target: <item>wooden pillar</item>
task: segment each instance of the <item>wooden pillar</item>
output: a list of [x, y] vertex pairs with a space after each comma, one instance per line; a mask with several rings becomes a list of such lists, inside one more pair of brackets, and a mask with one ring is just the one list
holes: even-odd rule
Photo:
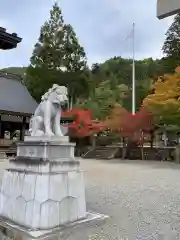
[[23, 141], [24, 139], [25, 132], [26, 128], [26, 117], [23, 117], [23, 119], [20, 132], [20, 141]]

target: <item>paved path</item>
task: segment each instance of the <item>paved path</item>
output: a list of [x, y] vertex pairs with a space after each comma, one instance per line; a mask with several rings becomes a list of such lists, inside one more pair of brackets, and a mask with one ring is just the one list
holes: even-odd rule
[[[107, 161], [87, 160], [88, 159], [80, 161], [82, 162], [82, 167], [85, 171], [85, 177], [87, 193], [87, 205], [89, 210], [91, 210], [109, 215], [110, 219], [103, 225], [94, 227], [84, 228], [70, 235], [67, 240], [84, 240], [88, 239], [95, 240], [134, 240], [138, 239], [145, 240], [163, 239], [171, 240], [180, 239], [180, 165], [160, 162], [126, 161]], [[5, 165], [0, 163], [0, 171], [1, 173]], [[164, 237], [161, 236], [162, 233]]]

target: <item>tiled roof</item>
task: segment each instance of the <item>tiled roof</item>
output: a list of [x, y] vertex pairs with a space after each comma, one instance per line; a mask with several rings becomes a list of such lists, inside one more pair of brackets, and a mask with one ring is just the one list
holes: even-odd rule
[[22, 38], [18, 37], [16, 33], [9, 34], [11, 33], [6, 32], [6, 29], [1, 27], [0, 28], [0, 49], [3, 49], [4, 50], [16, 48], [18, 43], [20, 43], [22, 40]]
[[26, 116], [32, 115], [37, 106], [37, 102], [35, 101], [28, 91], [21, 78], [18, 76], [11, 74], [1, 73], [0, 71], [0, 112], [8, 112], [14, 114], [18, 114]]

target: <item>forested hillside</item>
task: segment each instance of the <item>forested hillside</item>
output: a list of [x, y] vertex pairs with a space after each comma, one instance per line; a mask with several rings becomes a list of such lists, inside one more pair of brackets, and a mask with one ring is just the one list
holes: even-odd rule
[[[132, 59], [124, 59], [120, 57], [115, 57], [108, 60], [101, 64], [94, 64], [91, 71], [92, 73], [93, 83], [95, 82], [97, 84], [104, 81], [109, 81], [111, 87], [116, 91], [118, 85], [119, 87], [118, 92], [126, 88], [126, 94], [120, 103], [127, 109], [130, 110], [131, 108], [131, 96], [132, 74]], [[151, 90], [152, 82], [156, 80], [158, 76], [163, 74], [166, 72], [166, 68], [164, 65], [164, 60], [154, 60], [151, 58], [141, 60], [135, 62], [136, 90], [136, 106], [138, 110], [142, 102], [142, 100]]]
[[[132, 60], [119, 57], [114, 57], [100, 64], [93, 64], [90, 70], [89, 81], [89, 98], [84, 99], [84, 97], [80, 97], [73, 103], [79, 107], [88, 108], [93, 108], [95, 117], [101, 118], [107, 114], [108, 110], [108, 106], [112, 107], [111, 106], [114, 102], [118, 102], [127, 109], [131, 111], [131, 94], [132, 72]], [[166, 72], [164, 64], [164, 60], [154, 60], [151, 58], [147, 59], [141, 60], [135, 62], [136, 70], [136, 106], [138, 110], [144, 98], [151, 90], [152, 81], [157, 79], [158, 76], [163, 74]], [[26, 79], [25, 75], [27, 68], [25, 67], [21, 68], [19, 67], [12, 67], [1, 70], [9, 73], [18, 74], [24, 77], [25, 81]], [[103, 111], [99, 112], [99, 107], [100, 105], [102, 110], [104, 107], [104, 114], [102, 113]]]
[[5, 68], [0, 70], [1, 71], [9, 73], [18, 74], [16, 75], [24, 76], [26, 72], [27, 67], [8, 67], [10, 68]]

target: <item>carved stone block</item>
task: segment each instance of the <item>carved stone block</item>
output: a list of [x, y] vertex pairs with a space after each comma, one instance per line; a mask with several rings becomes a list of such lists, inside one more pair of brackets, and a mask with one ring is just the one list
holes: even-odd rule
[[27, 142], [54, 142], [65, 143], [69, 142], [69, 136], [47, 136], [43, 135], [45, 136], [25, 136], [24, 141]]
[[27, 158], [25, 158], [19, 162], [17, 159], [12, 159], [10, 162], [9, 168], [13, 169], [19, 172], [19, 171], [24, 172], [48, 173], [52, 173], [72, 171], [77, 171], [80, 169], [80, 165], [79, 161], [75, 160], [67, 161], [51, 161], [39, 162], [35, 160], [34, 160], [32, 164], [26, 162]]
[[4, 172], [4, 176], [2, 183], [2, 189], [0, 193], [0, 214], [8, 219], [12, 220], [21, 225], [30, 228], [47, 229], [78, 220], [86, 217], [86, 209], [84, 185], [82, 172], [80, 171], [65, 172], [48, 174], [29, 172], [16, 172], [13, 170], [9, 170]]
[[32, 158], [33, 161], [33, 158], [52, 161], [59, 160], [57, 161], [66, 160], [74, 159], [74, 149], [75, 145], [74, 143], [70, 143], [52, 142], [37, 142], [39, 143], [32, 141], [28, 142], [21, 142], [17, 144], [17, 157], [23, 157]]

